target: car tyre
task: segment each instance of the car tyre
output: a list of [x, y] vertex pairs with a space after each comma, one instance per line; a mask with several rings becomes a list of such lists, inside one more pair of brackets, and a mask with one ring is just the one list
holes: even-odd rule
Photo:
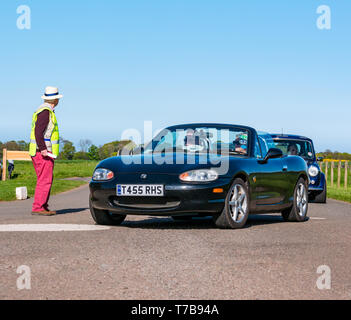
[[127, 215], [121, 215], [111, 216], [109, 212], [110, 211], [97, 209], [93, 207], [91, 202], [90, 200], [89, 207], [90, 205], [90, 210], [92, 217], [97, 224], [102, 225], [119, 225], [125, 220], [126, 216]]
[[244, 227], [248, 218], [249, 212], [249, 196], [248, 185], [240, 178], [236, 178], [233, 183], [227, 194], [225, 201], [225, 206], [221, 214], [213, 217], [214, 222], [218, 228], [225, 228], [238, 229]]
[[295, 222], [302, 222], [307, 219], [308, 207], [308, 189], [307, 182], [304, 178], [300, 178], [297, 183], [294, 190], [294, 198], [293, 205], [289, 208], [282, 211], [282, 216], [284, 221]]

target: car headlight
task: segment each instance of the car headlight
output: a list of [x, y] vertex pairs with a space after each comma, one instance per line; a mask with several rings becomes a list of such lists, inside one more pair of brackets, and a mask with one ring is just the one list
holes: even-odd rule
[[92, 179], [98, 181], [105, 181], [110, 180], [114, 177], [114, 173], [111, 171], [110, 170], [101, 168], [98, 168], [94, 171]]
[[309, 175], [312, 177], [314, 177], [318, 175], [319, 171], [319, 170], [316, 166], [312, 165], [311, 165], [308, 170]]
[[180, 180], [184, 181], [185, 182], [210, 182], [215, 180], [218, 179], [218, 174], [215, 170], [209, 169], [201, 169], [199, 170], [194, 170], [183, 173], [179, 176]]

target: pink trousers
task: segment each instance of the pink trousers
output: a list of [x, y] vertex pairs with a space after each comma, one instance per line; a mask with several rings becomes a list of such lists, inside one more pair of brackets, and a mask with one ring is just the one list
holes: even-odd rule
[[32, 211], [37, 211], [48, 210], [48, 203], [53, 180], [54, 159], [48, 157], [43, 157], [40, 152], [37, 152], [35, 156], [31, 158], [32, 160], [37, 177], [37, 182], [35, 191], [34, 202], [32, 207]]

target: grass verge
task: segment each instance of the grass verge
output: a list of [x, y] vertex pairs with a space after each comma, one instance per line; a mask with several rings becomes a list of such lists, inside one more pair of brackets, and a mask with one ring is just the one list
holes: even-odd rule
[[351, 187], [348, 188], [348, 189], [332, 187], [328, 186], [327, 193], [327, 197], [330, 198], [343, 201], [350, 202], [351, 204]]
[[[333, 187], [331, 187], [331, 164], [329, 163], [328, 169], [327, 184], [328, 188], [327, 189], [327, 197], [330, 198], [343, 201], [350, 202], [351, 204], [351, 172], [350, 167], [347, 171], [347, 189], [344, 188], [345, 184], [345, 168], [340, 169], [340, 186], [339, 188], [337, 187], [338, 183], [338, 172], [337, 168], [334, 168], [333, 173]], [[323, 166], [323, 171], [325, 174], [325, 163]]]
[[[98, 162], [96, 161], [86, 161], [82, 160], [72, 161], [56, 160], [54, 170], [54, 179], [51, 194], [57, 194], [81, 186], [87, 182], [82, 181], [62, 180], [66, 178], [81, 177], [91, 177]], [[0, 201], [11, 201], [16, 199], [16, 193], [15, 191], [17, 187], [22, 187], [26, 186], [28, 191], [28, 197], [33, 197], [37, 178], [32, 163], [27, 161], [15, 161], [15, 169], [13, 173], [13, 179], [4, 181], [0, 181]]]

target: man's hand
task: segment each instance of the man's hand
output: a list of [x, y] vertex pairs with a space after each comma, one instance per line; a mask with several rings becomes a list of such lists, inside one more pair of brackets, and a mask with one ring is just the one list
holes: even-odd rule
[[235, 150], [237, 152], [241, 154], [246, 155], [247, 152], [246, 149], [244, 149], [240, 147], [236, 147]]
[[46, 149], [41, 151], [41, 155], [44, 157], [48, 157], [48, 152]]

